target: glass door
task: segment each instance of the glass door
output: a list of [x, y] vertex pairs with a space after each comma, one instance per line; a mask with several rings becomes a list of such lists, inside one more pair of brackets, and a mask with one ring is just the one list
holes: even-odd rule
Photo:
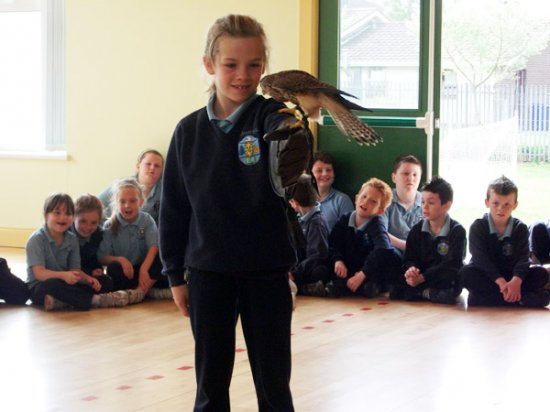
[[440, 30], [441, 1], [399, 0], [320, 0], [320, 47], [319, 72], [320, 78], [357, 97], [357, 102], [373, 111], [359, 114], [362, 120], [375, 128], [385, 140], [376, 146], [359, 146], [345, 139], [332, 124], [332, 119], [326, 116], [318, 134], [318, 150], [329, 151], [337, 159], [337, 187], [351, 195], [355, 194], [362, 182], [371, 177], [378, 177], [391, 183], [392, 164], [397, 155], [412, 154], [421, 159], [424, 165], [424, 178], [438, 171], [438, 129], [439, 106], [440, 66]]

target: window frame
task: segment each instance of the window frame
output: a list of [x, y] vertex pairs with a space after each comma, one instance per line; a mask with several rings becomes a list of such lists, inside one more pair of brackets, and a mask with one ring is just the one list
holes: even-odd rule
[[42, 29], [41, 41], [42, 57], [42, 122], [44, 129], [43, 146], [36, 150], [0, 150], [0, 158], [30, 158], [67, 159], [65, 131], [65, 80], [64, 13], [64, 0], [16, 0], [12, 3], [3, 4], [0, 12], [13, 12], [40, 11], [41, 15]]

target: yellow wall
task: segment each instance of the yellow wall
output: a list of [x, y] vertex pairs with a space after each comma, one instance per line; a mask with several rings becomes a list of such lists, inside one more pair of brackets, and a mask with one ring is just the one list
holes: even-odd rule
[[66, 133], [68, 160], [0, 159], [0, 176], [3, 196], [0, 217], [0, 246], [24, 246], [27, 236], [43, 222], [41, 211], [44, 199], [53, 191], [64, 191], [75, 197], [84, 192], [98, 193], [115, 178], [133, 174], [137, 156], [144, 148], [155, 148], [165, 153], [173, 128], [180, 118], [205, 104], [208, 81], [202, 69], [201, 60], [206, 31], [215, 18], [231, 13], [252, 15], [263, 23], [271, 48], [270, 71], [297, 68], [316, 71], [312, 42], [317, 38], [311, 32], [316, 26], [317, 0], [285, 0], [269, 1], [247, 0], [65, 0], [66, 80]]

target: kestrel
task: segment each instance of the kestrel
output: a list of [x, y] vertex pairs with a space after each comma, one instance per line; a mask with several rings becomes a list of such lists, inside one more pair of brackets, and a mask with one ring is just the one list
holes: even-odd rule
[[353, 139], [360, 145], [373, 145], [383, 140], [370, 126], [361, 121], [351, 110], [371, 111], [370, 110], [348, 100], [342, 96], [356, 97], [318, 79], [306, 72], [299, 70], [288, 70], [265, 76], [260, 82], [262, 93], [270, 95], [274, 99], [281, 102], [292, 102], [303, 116], [320, 121], [320, 109], [325, 108], [333, 119], [340, 132], [348, 137]]

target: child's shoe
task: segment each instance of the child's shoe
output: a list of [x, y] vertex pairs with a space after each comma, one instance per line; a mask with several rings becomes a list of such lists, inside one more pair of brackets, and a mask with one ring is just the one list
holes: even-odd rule
[[430, 289], [429, 295], [429, 299], [432, 303], [445, 304], [453, 305], [456, 304], [455, 290], [451, 289]]
[[524, 293], [520, 302], [520, 305], [527, 307], [536, 308], [542, 308], [548, 306], [550, 303], [550, 293], [546, 290], [539, 290], [536, 291]]
[[326, 284], [325, 290], [326, 288], [326, 295], [330, 297], [340, 297], [346, 294], [347, 294], [347, 287], [343, 281], [339, 279], [335, 279]]
[[51, 311], [64, 309], [69, 308], [69, 305], [59, 300], [48, 294], [46, 294], [44, 298], [44, 307], [45, 311]]
[[128, 296], [128, 304], [134, 304], [142, 302], [145, 298], [145, 294], [141, 289], [137, 288], [135, 289], [129, 289], [125, 290]]
[[305, 295], [323, 297], [327, 295], [324, 283], [320, 280], [314, 283], [303, 284], [301, 287], [301, 293]]
[[151, 288], [147, 294], [147, 297], [154, 299], [173, 299], [173, 296], [170, 288]]
[[96, 295], [98, 299], [97, 302], [96, 307], [102, 308], [117, 307], [122, 307], [128, 305], [129, 299], [128, 293], [122, 289], [118, 291], [104, 293]]
[[359, 287], [358, 292], [363, 296], [367, 298], [374, 298], [379, 295], [380, 291], [379, 285], [372, 281], [366, 281]]

